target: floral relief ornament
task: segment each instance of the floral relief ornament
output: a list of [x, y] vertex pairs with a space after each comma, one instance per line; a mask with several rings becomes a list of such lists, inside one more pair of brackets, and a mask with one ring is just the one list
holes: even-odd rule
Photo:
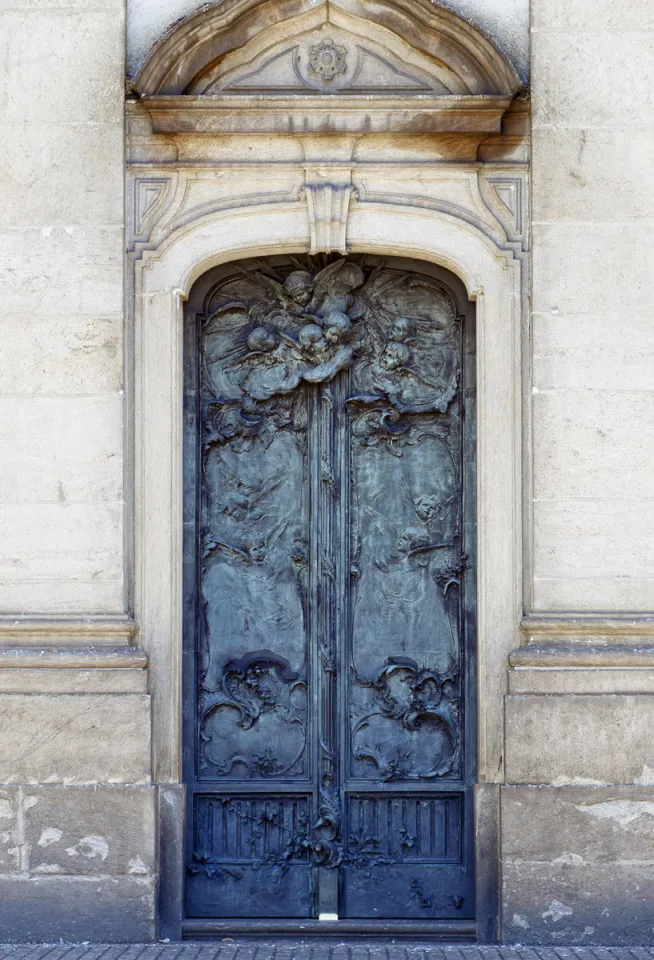
[[327, 80], [331, 80], [338, 74], [344, 73], [347, 68], [346, 58], [347, 52], [345, 47], [334, 43], [333, 39], [325, 38], [318, 44], [311, 47], [309, 53], [309, 63], [312, 71]]

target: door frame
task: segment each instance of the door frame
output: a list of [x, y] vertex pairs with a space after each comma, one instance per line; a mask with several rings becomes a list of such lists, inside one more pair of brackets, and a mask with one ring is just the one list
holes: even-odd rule
[[[183, 437], [183, 305], [196, 279], [216, 264], [248, 256], [305, 252], [310, 242], [310, 226], [302, 200], [264, 202], [252, 197], [242, 204], [205, 212], [190, 220], [165, 223], [147, 248], [138, 248], [131, 256], [129, 303], [133, 318], [135, 598], [140, 641], [150, 657], [150, 681], [153, 698], [153, 771], [160, 793], [162, 936], [178, 936], [183, 862], [181, 836], [182, 729]], [[450, 203], [400, 196], [356, 201], [349, 215], [347, 240], [350, 251], [415, 258], [441, 265], [459, 277], [476, 306], [477, 331], [478, 785], [476, 790], [477, 940], [488, 942], [496, 938], [498, 907], [498, 853], [499, 785], [503, 779], [503, 711], [508, 655], [516, 644], [522, 609], [522, 497], [523, 319], [526, 315], [527, 261], [520, 244], [508, 241], [490, 207], [484, 216], [473, 216]], [[472, 170], [447, 171], [470, 182]]]

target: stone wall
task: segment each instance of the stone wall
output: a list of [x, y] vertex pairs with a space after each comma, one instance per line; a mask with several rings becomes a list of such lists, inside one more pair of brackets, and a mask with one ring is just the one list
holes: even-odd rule
[[590, 1], [571, 5], [561, 0], [535, 0], [532, 11], [533, 73], [533, 310], [534, 524], [535, 538], [533, 605], [534, 610], [651, 611], [654, 570], [654, 512], [651, 508], [654, 473], [650, 451], [654, 426], [654, 329], [651, 322], [652, 300], [654, 195], [652, 189], [654, 102], [652, 90], [654, 12], [647, 0], [625, 4], [618, 15], [614, 4]]
[[0, 890], [2, 939], [125, 939], [150, 937], [153, 931], [154, 795], [150, 780], [150, 725], [144, 659], [130, 647], [133, 625], [125, 616], [123, 323], [124, 135], [124, 12], [122, 2], [14, 0], [0, 9], [0, 129], [5, 150], [0, 171], [0, 286], [2, 290], [0, 353], [0, 442], [3, 462], [0, 474], [0, 715], [4, 740], [0, 756]]
[[617, 5], [602, 1], [535, 0], [532, 4], [533, 349], [533, 500], [532, 525], [533, 569], [525, 600], [534, 612], [523, 627], [527, 644], [514, 654], [506, 710], [506, 786], [502, 792], [502, 838], [505, 939], [527, 942], [603, 943], [651, 942], [652, 828], [654, 809], [654, 751], [648, 734], [654, 714], [651, 619], [654, 567], [654, 474], [651, 435], [654, 418], [654, 334], [652, 324], [653, 227], [652, 156], [654, 113], [651, 79], [654, 68], [654, 12], [648, 0]]
[[[174, 781], [178, 704], [170, 704], [178, 676], [167, 646], [148, 680], [132, 610], [131, 531], [131, 426], [124, 358], [134, 355], [124, 318], [124, 136], [125, 19], [122, 0], [10, 0], [0, 8], [0, 127], [6, 148], [0, 173], [0, 284], [3, 290], [0, 395], [0, 516], [0, 710], [4, 743], [0, 758], [0, 893], [3, 939], [150, 939], [155, 931], [156, 788], [151, 783], [150, 688], [158, 697], [159, 776]], [[506, 940], [563, 943], [651, 941], [652, 821], [654, 814], [654, 645], [651, 619], [654, 554], [652, 435], [654, 399], [652, 132], [654, 128], [654, 14], [649, 0], [615, 4], [604, 0], [533, 0], [531, 18], [533, 105], [533, 311], [525, 394], [525, 606], [524, 643], [510, 659], [504, 758], [483, 770], [485, 779], [501, 782], [502, 934]], [[453, 0], [445, 5], [482, 29], [510, 56], [525, 81], [529, 75], [527, 0]], [[233, 138], [212, 151], [203, 136], [190, 138], [179, 155], [167, 136], [151, 142], [149, 120], [133, 106], [133, 161], [170, 162], [235, 164], [242, 155]], [[153, 42], [177, 19], [197, 8], [196, 0], [132, 0], [128, 20], [128, 74], [133, 75]], [[501, 666], [481, 679], [485, 749], [495, 758], [501, 751], [501, 704], [512, 634], [491, 624], [485, 642], [493, 643]], [[468, 204], [469, 216], [503, 218], [501, 202], [490, 211], [467, 183], [476, 157], [460, 154], [470, 167], [457, 183], [422, 186], [422, 201]], [[260, 143], [260, 160], [288, 160], [289, 196], [299, 194], [305, 170], [289, 139]], [[514, 175], [526, 157], [507, 147], [515, 117], [481, 158], [498, 164], [492, 175]], [[165, 600], [146, 624], [153, 649], [172, 628], [176, 601], [165, 578], [160, 588]], [[402, 165], [423, 163], [422, 143], [368, 156]], [[211, 172], [198, 177], [203, 204], [216, 198]], [[240, 191], [244, 172], [234, 168], [221, 189]], [[377, 170], [379, 194], [394, 185]], [[522, 212], [516, 201], [515, 249]]]
[[0, 180], [2, 214], [1, 251], [3, 299], [1, 351], [0, 433], [3, 455], [1, 490], [3, 539], [0, 557], [0, 611], [37, 613], [122, 612], [124, 608], [123, 519], [123, 125], [123, 12], [120, 0], [101, 6], [78, 1], [58, 8], [43, 1], [2, 5], [0, 29], [5, 90], [0, 102], [0, 122], [5, 148]]

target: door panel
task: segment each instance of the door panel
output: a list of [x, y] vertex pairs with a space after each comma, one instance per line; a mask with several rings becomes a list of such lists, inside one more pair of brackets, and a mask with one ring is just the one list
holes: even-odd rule
[[301, 259], [282, 256], [221, 266], [205, 277], [188, 304], [186, 333], [185, 532], [185, 777], [189, 792], [186, 908], [188, 917], [310, 918], [325, 915], [373, 920], [471, 918], [474, 914], [471, 792], [475, 769], [474, 716], [474, 319], [460, 286], [426, 264], [373, 257]]

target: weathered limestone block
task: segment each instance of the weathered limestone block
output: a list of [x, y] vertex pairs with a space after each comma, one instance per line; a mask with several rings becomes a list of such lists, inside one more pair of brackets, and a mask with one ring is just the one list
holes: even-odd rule
[[599, 389], [609, 391], [623, 390], [627, 383], [630, 390], [654, 391], [654, 365], [651, 361], [654, 351], [654, 329], [649, 312], [622, 312], [618, 325], [615, 315], [601, 312], [588, 315], [563, 316], [558, 312], [536, 314], [533, 319], [533, 341], [534, 385], [538, 391], [563, 389], [576, 390]]
[[[607, 498], [543, 500], [534, 503], [534, 541], [535, 545], [533, 610], [569, 610], [588, 611], [617, 609], [648, 612], [651, 608], [654, 577], [654, 513], [638, 500], [615, 499]], [[539, 484], [548, 484], [542, 470]], [[577, 476], [577, 485], [583, 484], [581, 470]], [[557, 429], [557, 434], [566, 427], [562, 422]], [[592, 484], [593, 478], [589, 475], [587, 483]], [[647, 481], [646, 475], [638, 485]]]
[[3, 372], [0, 393], [29, 395], [52, 394], [64, 395], [117, 394], [122, 388], [122, 317], [118, 316], [61, 318], [60, 322], [54, 324], [51, 315], [39, 316], [31, 313], [17, 317], [1, 317], [3, 335], [0, 339], [0, 365]]
[[25, 396], [0, 396], [0, 444], [4, 452], [3, 470], [0, 479], [0, 499], [4, 501], [34, 501], [59, 503], [121, 500], [123, 491], [122, 460], [123, 429], [122, 400], [121, 396], [36, 398]]
[[0, 693], [68, 694], [117, 693], [147, 693], [147, 672], [143, 669], [46, 669], [4, 669], [0, 668]]
[[501, 790], [502, 855], [503, 862], [522, 861], [565, 863], [637, 861], [654, 862], [654, 787], [613, 786], [602, 787], [504, 786]]
[[[21, 124], [21, 136], [8, 154], [0, 176], [0, 196], [6, 205], [3, 226], [25, 228], [16, 240], [24, 238], [36, 248], [39, 233], [45, 239], [84, 236], [84, 229], [96, 229], [99, 235], [103, 225], [108, 242], [98, 244], [97, 253], [115, 253], [115, 243], [110, 235], [117, 223], [117, 202], [122, 196], [121, 169], [117, 165], [123, 154], [123, 129], [117, 125], [50, 125], [42, 123]], [[70, 169], [75, 169], [76, 189], [70, 190]], [[51, 233], [40, 233], [51, 228]]]
[[0, 874], [15, 872], [21, 869], [19, 843], [20, 837], [18, 828], [20, 796], [20, 790], [18, 787], [8, 788], [3, 786], [0, 790]]
[[[26, 210], [25, 217], [31, 217], [30, 226], [19, 229], [21, 224], [12, 225], [4, 218], [0, 235], [0, 279], [3, 289], [4, 316], [22, 317], [27, 314], [58, 318], [58, 325], [71, 317], [112, 316], [121, 313], [123, 302], [122, 259], [122, 226], [102, 226], [109, 218], [109, 211], [99, 208], [88, 224], [76, 225], [70, 203], [65, 210], [65, 184], [53, 182], [48, 195], [60, 200], [62, 211], [53, 210], [44, 226], [34, 228], [31, 224], [45, 221], [40, 194], [22, 199], [5, 196], [4, 185], [0, 179], [0, 203], [3, 199], [11, 209]], [[87, 209], [94, 207], [94, 195], [104, 181], [102, 167], [97, 171], [98, 185], [89, 184], [86, 191]], [[40, 179], [41, 171], [36, 169], [30, 181]], [[65, 212], [68, 212], [73, 225], [66, 225]]]
[[654, 105], [654, 95], [649, 78], [653, 57], [651, 45], [640, 30], [594, 30], [580, 31], [539, 30], [532, 47], [532, 74], [534, 89], [533, 116], [535, 128], [546, 124], [572, 127], [588, 125], [646, 125], [651, 122]]
[[[565, 501], [546, 501], [535, 504], [535, 532], [541, 543], [541, 555], [536, 565], [536, 577], [604, 578], [608, 579], [630, 574], [634, 578], [654, 578], [654, 516], [636, 500], [576, 497]], [[588, 485], [592, 483], [592, 477], [588, 477]], [[620, 536], [615, 535], [619, 528]]]
[[[60, 10], [40, 9], [34, 4], [26, 17], [20, 10], [8, 9], [2, 15], [2, 28], [9, 32], [12, 56], [11, 67], [7, 76], [8, 96], [0, 113], [0, 118], [9, 122], [33, 121], [58, 124], [79, 123], [120, 124], [122, 118], [120, 72], [123, 56], [122, 7], [114, 3], [115, 9], [72, 9], [63, 22]], [[42, 54], [45, 49], [50, 51], [48, 69], [44, 71]]]
[[602, 944], [621, 945], [653, 943], [651, 890], [654, 879], [654, 868], [651, 864], [614, 862], [572, 863], [512, 862], [503, 865], [503, 941], [510, 942], [573, 945]]
[[[633, 390], [625, 369], [621, 391], [565, 389], [537, 393], [533, 400], [535, 441], [534, 452], [534, 495], [537, 500], [590, 499], [625, 499], [624, 463], [629, 462], [630, 476], [628, 488], [629, 502], [650, 498], [652, 487], [650, 450], [654, 444], [654, 391]], [[646, 522], [649, 511], [640, 506], [639, 510], [641, 523]], [[611, 524], [605, 533], [614, 538], [615, 528]], [[632, 555], [629, 569], [636, 573], [635, 559]], [[654, 550], [652, 550], [652, 565], [654, 574]]]
[[124, 589], [122, 580], [71, 579], [65, 580], [38, 580], [30, 579], [23, 581], [0, 582], [0, 610], [36, 610], [44, 614], [84, 614], [90, 610], [99, 613], [113, 614], [122, 611], [124, 603]]
[[614, 610], [648, 611], [651, 607], [651, 597], [654, 587], [650, 577], [641, 578], [619, 577], [614, 574], [601, 577], [583, 578], [538, 577], [534, 580], [532, 609], [536, 611], [565, 611], [594, 612], [601, 603], [603, 610]]
[[479, 943], [494, 943], [498, 940], [499, 898], [498, 879], [500, 867], [500, 788], [498, 784], [478, 783], [475, 787], [475, 839], [477, 863], [484, 863], [484, 869], [477, 872], [476, 897], [477, 939]]
[[544, 696], [510, 695], [506, 697], [506, 779], [508, 783], [568, 785], [626, 783], [646, 785], [654, 784], [654, 741], [650, 735], [654, 718], [654, 695], [595, 695]]
[[[540, 127], [533, 131], [534, 162], [532, 166], [535, 189], [533, 214], [536, 221], [578, 221], [609, 222], [615, 220], [618, 209], [622, 221], [641, 221], [654, 215], [654, 196], [649, 186], [654, 174], [654, 158], [651, 151], [652, 134], [650, 129], [633, 127], [627, 137], [623, 128], [592, 127], [566, 128]], [[620, 316], [620, 324], [628, 318]]]
[[164, 784], [159, 783], [157, 787], [157, 811], [159, 835], [158, 868], [159, 898], [158, 933], [159, 938], [181, 939], [181, 924], [184, 911], [185, 865], [185, 785], [176, 783]]
[[90, 694], [84, 695], [41, 695], [1, 694], [0, 699], [0, 725], [3, 730], [3, 747], [0, 757], [0, 783], [40, 784], [45, 783], [87, 784], [92, 783], [147, 783], [150, 779], [150, 700], [148, 696], [135, 694], [115, 695]]
[[[115, 548], [114, 539], [116, 528], [120, 529], [121, 511], [119, 504], [71, 503], [64, 507], [56, 501], [52, 503], [19, 503], [2, 505], [3, 535], [2, 552], [0, 556], [0, 576], [5, 582], [16, 579], [52, 579], [81, 578], [87, 573], [95, 579], [119, 579], [121, 571], [121, 559]], [[34, 549], [34, 540], [40, 548], [38, 554]]]
[[644, 223], [603, 223], [548, 222], [533, 224], [534, 264], [533, 308], [536, 313], [584, 314], [611, 313], [616, 323], [626, 312], [646, 313], [651, 305], [651, 290], [649, 284], [643, 282], [643, 276], [651, 276], [654, 269], [654, 226]]
[[654, 694], [654, 669], [629, 667], [624, 669], [605, 667], [598, 669], [577, 669], [571, 670], [567, 667], [547, 669], [540, 667], [509, 670], [509, 693], [516, 694]]
[[[18, 610], [36, 610], [43, 613], [87, 612], [95, 608], [95, 612], [120, 613], [124, 607], [122, 550], [123, 506], [120, 502], [90, 503], [86, 502], [60, 503], [56, 501], [45, 503], [5, 503], [0, 508], [3, 536], [0, 558], [0, 610], [11, 612]], [[95, 603], [89, 601], [91, 597], [97, 598]]]
[[153, 787], [115, 787], [41, 786], [23, 788], [25, 861], [31, 875], [122, 875], [138, 877], [152, 876], [154, 868], [155, 840], [155, 792]]
[[0, 901], [2, 905], [2, 940], [23, 942], [50, 941], [142, 942], [152, 939], [154, 932], [155, 891], [153, 879], [146, 877], [59, 877], [18, 878], [0, 876]]
[[613, 944], [650, 943], [654, 938], [651, 921], [651, 887], [654, 880], [654, 787], [613, 786], [609, 787], [567, 787], [523, 786], [502, 788], [501, 799], [504, 940], [509, 941], [574, 944], [609, 943]]
[[532, 29], [537, 30], [549, 28], [562, 30], [573, 29], [585, 30], [590, 29], [650, 30], [654, 30], [654, 8], [649, 0], [632, 0], [620, 6], [619, 13], [613, 0], [596, 0], [571, 4], [566, 0], [540, 0], [532, 4], [531, 13]]

